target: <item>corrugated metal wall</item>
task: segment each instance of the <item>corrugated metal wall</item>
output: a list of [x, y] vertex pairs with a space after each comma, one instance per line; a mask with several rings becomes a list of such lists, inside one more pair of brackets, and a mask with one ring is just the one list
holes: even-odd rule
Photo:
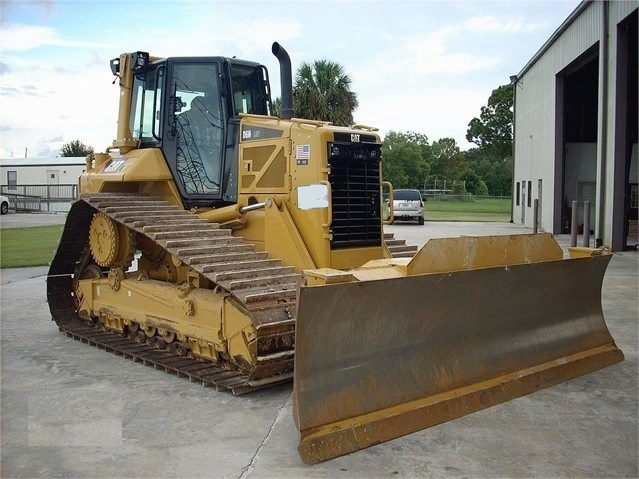
[[[533, 228], [533, 202], [527, 199], [539, 199], [541, 212], [539, 220], [540, 229], [557, 233], [560, 226], [562, 180], [560, 167], [556, 163], [562, 161], [562, 142], [561, 122], [557, 122], [561, 117], [562, 91], [558, 84], [561, 80], [560, 73], [591, 48], [602, 57], [600, 40], [603, 29], [602, 21], [606, 6], [604, 2], [583, 2], [525, 67], [520, 71], [515, 88], [515, 157], [513, 207], [513, 221]], [[608, 2], [608, 69], [607, 94], [610, 99], [614, 96], [614, 74], [616, 25], [639, 7], [639, 1]], [[612, 151], [614, 125], [610, 120], [614, 115], [614, 102], [608, 101], [607, 106], [607, 116], [603, 116], [600, 108], [599, 119], [607, 118], [606, 151]], [[607, 187], [605, 204], [602, 211], [606, 212], [612, 194]], [[597, 231], [595, 235], [610, 236], [604, 231]], [[593, 217], [590, 224], [596, 224]]]

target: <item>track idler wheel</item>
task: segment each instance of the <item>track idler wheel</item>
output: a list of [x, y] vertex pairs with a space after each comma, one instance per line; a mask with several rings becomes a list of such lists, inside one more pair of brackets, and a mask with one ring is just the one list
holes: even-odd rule
[[91, 223], [89, 233], [89, 242], [91, 254], [97, 264], [103, 267], [111, 268], [118, 267], [127, 268], [131, 263], [133, 259], [135, 251], [135, 235], [123, 225], [119, 224], [103, 213], [99, 212], [94, 215]]

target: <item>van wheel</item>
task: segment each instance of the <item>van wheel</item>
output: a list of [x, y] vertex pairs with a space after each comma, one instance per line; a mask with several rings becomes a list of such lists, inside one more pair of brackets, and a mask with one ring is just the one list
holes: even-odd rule
[[8, 204], [6, 203], [2, 203], [0, 208], [0, 212], [3, 216], [4, 215], [8, 213]]
[[424, 219], [423, 217], [419, 217], [418, 220], [418, 224], [420, 225], [424, 225]]

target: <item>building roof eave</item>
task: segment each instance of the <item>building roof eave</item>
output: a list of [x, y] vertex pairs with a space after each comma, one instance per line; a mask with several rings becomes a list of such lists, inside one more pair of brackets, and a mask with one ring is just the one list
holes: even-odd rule
[[525, 74], [545, 53], [554, 43], [569, 27], [594, 0], [583, 0], [568, 17], [555, 31], [530, 60], [526, 64], [518, 74], [516, 78], [521, 79]]

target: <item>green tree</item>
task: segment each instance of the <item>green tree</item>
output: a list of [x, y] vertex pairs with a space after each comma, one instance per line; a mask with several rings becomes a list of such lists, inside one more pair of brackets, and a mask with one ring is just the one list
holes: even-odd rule
[[293, 98], [295, 113], [297, 117], [314, 120], [329, 121], [336, 125], [345, 126], [353, 124], [353, 112], [358, 105], [357, 95], [351, 89], [351, 80], [340, 64], [325, 60], [316, 60], [313, 64], [303, 63], [297, 71], [293, 91]]
[[62, 145], [60, 152], [61, 157], [84, 157], [90, 154], [94, 154], [94, 148], [86, 145], [79, 140], [76, 139]]
[[431, 145], [429, 144], [427, 136], [425, 134], [413, 132], [410, 131], [404, 134], [405, 138], [410, 142], [418, 146], [420, 150], [422, 158], [428, 166], [428, 170], [427, 175], [429, 174], [432, 162], [433, 162], [432, 149]]
[[471, 170], [479, 176], [485, 183], [488, 189], [488, 194], [498, 196], [508, 196], [512, 194], [512, 182], [513, 162], [511, 156], [501, 159], [496, 159], [489, 153], [479, 148], [474, 148], [465, 152], [465, 156], [470, 166]]
[[443, 178], [451, 180], [461, 179], [461, 176], [468, 170], [469, 166], [464, 154], [456, 143], [455, 139], [451, 138], [443, 138], [433, 143], [431, 148], [433, 159], [433, 165], [431, 173]]
[[466, 152], [466, 157], [472, 170], [484, 181], [491, 195], [512, 195], [512, 160], [513, 102], [513, 85], [507, 84], [493, 90], [486, 105], [481, 108], [480, 117], [471, 119], [465, 139], [479, 146]]
[[469, 193], [476, 195], [483, 196], [488, 195], [488, 188], [486, 184], [473, 170], [468, 170], [459, 178], [464, 181], [465, 186], [465, 190]]
[[487, 104], [481, 108], [480, 118], [475, 117], [470, 121], [466, 136], [467, 140], [475, 144], [481, 149], [490, 154], [496, 159], [501, 159], [512, 156], [513, 103], [513, 84], [503, 85], [492, 91]]
[[394, 188], [421, 188], [425, 178], [429, 175], [430, 167], [426, 157], [431, 150], [425, 135], [412, 132], [404, 133], [390, 131], [385, 136], [382, 148], [382, 175], [384, 179], [392, 183]]
[[493, 162], [487, 174], [487, 179], [491, 182], [492, 190], [491, 194], [496, 195], [508, 196], [512, 194], [512, 186], [513, 164], [512, 158], [509, 157], [500, 161]]

